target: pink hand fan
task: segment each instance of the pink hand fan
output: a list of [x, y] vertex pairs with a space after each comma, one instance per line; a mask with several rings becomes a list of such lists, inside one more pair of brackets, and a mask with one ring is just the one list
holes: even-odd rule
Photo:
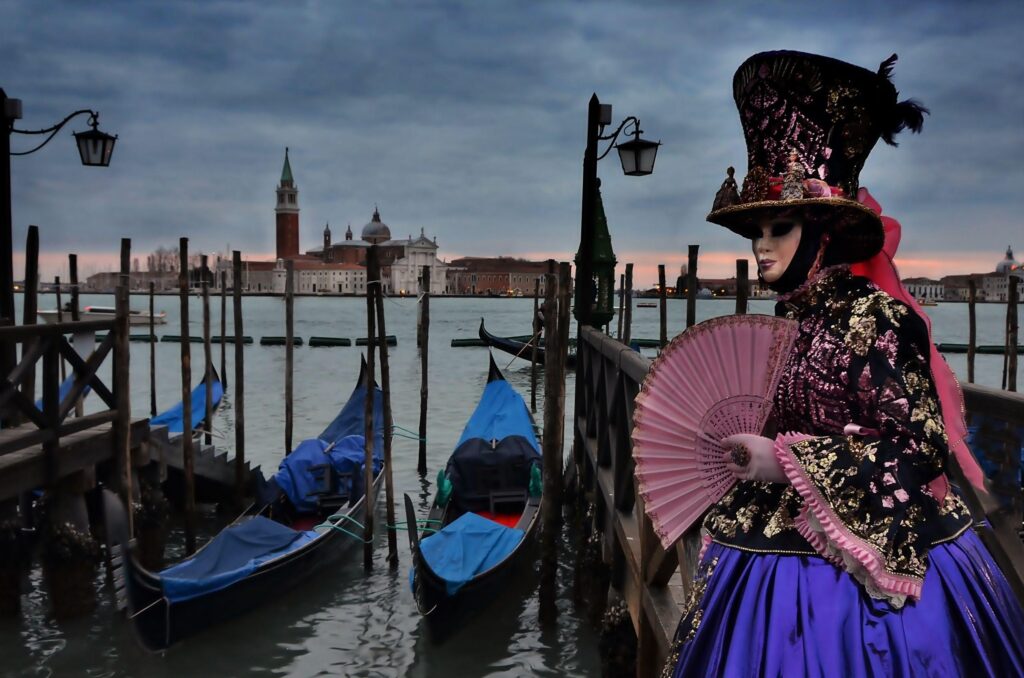
[[798, 322], [766, 315], [734, 315], [707, 320], [678, 335], [657, 357], [636, 399], [632, 437], [635, 471], [646, 511], [663, 546], [667, 549], [731, 488], [735, 480], [722, 459], [725, 451], [719, 441], [736, 433], [762, 434], [771, 413], [772, 401], [782, 370], [798, 332]]

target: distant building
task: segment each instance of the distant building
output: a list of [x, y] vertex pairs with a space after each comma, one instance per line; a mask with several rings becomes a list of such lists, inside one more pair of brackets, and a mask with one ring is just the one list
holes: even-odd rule
[[945, 299], [945, 289], [943, 283], [938, 280], [934, 280], [924, 277], [916, 277], [914, 278], [908, 278], [901, 281], [908, 291], [916, 300], [936, 301]]
[[1008, 246], [1003, 259], [996, 263], [994, 271], [986, 273], [965, 274], [945, 276], [939, 281], [943, 287], [943, 299], [955, 301], [967, 301], [969, 297], [968, 281], [974, 279], [976, 292], [976, 301], [999, 302], [1005, 303], [1008, 299], [1009, 293], [1009, 283], [1011, 276], [1024, 280], [1024, 265], [1015, 260], [1012, 247]]
[[509, 257], [466, 257], [452, 260], [448, 272], [448, 286], [452, 294], [467, 295], [502, 296], [533, 296], [538, 278], [540, 281], [540, 296], [545, 294], [544, 275], [548, 269], [548, 261], [532, 261]]
[[[299, 253], [300, 232], [298, 192], [287, 148], [280, 181], [276, 189], [275, 219], [276, 223], [276, 259], [271, 261], [243, 261], [241, 285], [245, 292], [284, 294], [287, 273], [286, 262], [291, 260], [294, 273], [293, 291], [304, 294], [366, 294], [366, 248], [377, 244], [381, 271], [381, 281], [385, 294], [418, 294], [423, 265], [431, 267], [431, 292], [438, 295], [447, 293], [447, 264], [437, 258], [438, 243], [426, 237], [422, 229], [419, 237], [393, 241], [390, 229], [381, 219], [379, 209], [375, 209], [370, 221], [363, 228], [360, 239], [354, 239], [350, 224], [346, 230], [343, 240], [334, 242], [329, 222], [323, 229], [321, 246]], [[231, 262], [219, 259], [216, 270], [226, 272], [228, 286], [233, 285]]]
[[[136, 271], [129, 274], [129, 290], [134, 291], [148, 291], [150, 282], [154, 284], [155, 293], [179, 289], [178, 273], [163, 271]], [[119, 283], [120, 273], [115, 271], [97, 273], [88, 277], [81, 285], [81, 291], [110, 293], [114, 291]]]
[[359, 240], [354, 240], [351, 225], [347, 228], [344, 241], [332, 242], [328, 224], [323, 235], [323, 246], [307, 251], [306, 256], [319, 259], [327, 265], [334, 264], [365, 265], [367, 248], [374, 244], [378, 246], [378, 257], [381, 265], [385, 294], [414, 295], [419, 293], [423, 265], [431, 268], [431, 294], [439, 295], [448, 293], [447, 282], [448, 265], [437, 257], [438, 246], [435, 238], [427, 238], [422, 228], [420, 237], [396, 240], [391, 238], [391, 229], [381, 219], [379, 208], [375, 209], [370, 221], [364, 226]]

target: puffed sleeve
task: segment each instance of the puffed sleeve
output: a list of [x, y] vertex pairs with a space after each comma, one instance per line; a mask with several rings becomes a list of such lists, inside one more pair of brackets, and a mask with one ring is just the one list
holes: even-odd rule
[[776, 454], [787, 475], [805, 502], [795, 526], [817, 551], [853, 575], [873, 597], [886, 599], [899, 608], [908, 597], [920, 599], [929, 546], [917, 531], [926, 508], [937, 504], [927, 485], [944, 471], [948, 447], [935, 388], [929, 375], [927, 332], [921, 319], [902, 304], [879, 292], [854, 301], [844, 341], [854, 354], [847, 375], [854, 399], [858, 421], [850, 422], [843, 435], [809, 436], [793, 433], [781, 433], [776, 440]]

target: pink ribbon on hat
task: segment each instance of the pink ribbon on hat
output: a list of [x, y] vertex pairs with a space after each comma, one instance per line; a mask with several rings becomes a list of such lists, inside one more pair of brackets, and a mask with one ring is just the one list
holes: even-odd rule
[[[882, 208], [864, 187], [858, 189], [857, 200], [874, 211], [881, 219], [884, 230], [884, 244], [882, 250], [869, 260], [851, 265], [851, 273], [867, 278], [890, 296], [908, 305], [925, 323], [929, 336], [931, 374], [939, 397], [942, 416], [949, 442], [949, 446], [966, 478], [980, 491], [987, 494], [984, 483], [984, 474], [966, 443], [967, 429], [964, 418], [965, 409], [962, 390], [955, 376], [933, 341], [930, 319], [903, 285], [893, 260], [901, 238], [901, 227], [898, 221], [888, 216], [882, 216]], [[948, 492], [948, 481], [944, 474], [928, 484], [933, 493], [941, 502]]]

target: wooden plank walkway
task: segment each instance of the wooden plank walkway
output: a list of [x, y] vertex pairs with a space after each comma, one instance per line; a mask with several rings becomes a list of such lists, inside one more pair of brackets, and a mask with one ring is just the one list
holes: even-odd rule
[[[113, 430], [113, 423], [107, 422], [61, 437], [56, 452], [56, 477], [61, 478], [111, 460], [115, 450]], [[16, 497], [20, 494], [43, 486], [47, 483], [45, 458], [42, 442], [0, 456], [0, 500]], [[133, 451], [133, 464], [138, 465], [147, 463], [144, 441], [149, 439], [149, 418], [140, 418], [131, 420], [130, 446]], [[32, 434], [38, 430], [32, 423], [0, 430], [0, 446]]]

